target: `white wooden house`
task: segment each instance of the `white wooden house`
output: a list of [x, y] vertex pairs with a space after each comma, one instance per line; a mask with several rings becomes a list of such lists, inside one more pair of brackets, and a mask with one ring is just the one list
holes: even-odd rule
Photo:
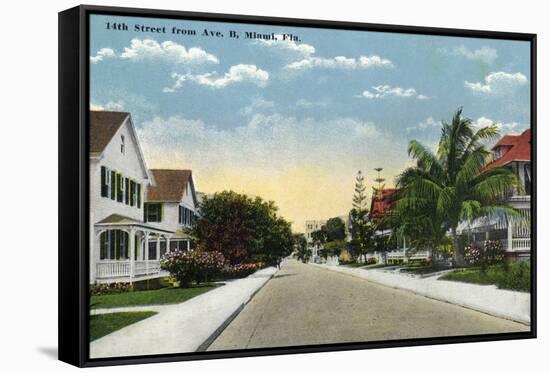
[[191, 170], [173, 169], [152, 169], [151, 172], [155, 180], [155, 185], [148, 186], [147, 200], [145, 204], [144, 218], [145, 222], [160, 229], [175, 232], [171, 237], [167, 237], [160, 241], [160, 255], [162, 255], [168, 250], [191, 250], [191, 238], [188, 234], [196, 219], [198, 206], [196, 190]]
[[529, 223], [531, 219], [531, 193], [532, 189], [531, 168], [531, 130], [529, 129], [518, 135], [507, 135], [501, 138], [493, 147], [493, 160], [485, 167], [485, 171], [495, 167], [509, 167], [515, 172], [519, 179], [522, 188], [515, 189], [512, 194], [506, 196], [503, 202], [517, 209], [523, 218], [511, 219], [482, 217], [470, 223], [464, 221], [458, 228], [459, 233], [467, 234], [472, 242], [482, 245], [485, 240], [500, 240], [509, 258], [516, 260], [529, 259], [531, 248], [531, 228]]

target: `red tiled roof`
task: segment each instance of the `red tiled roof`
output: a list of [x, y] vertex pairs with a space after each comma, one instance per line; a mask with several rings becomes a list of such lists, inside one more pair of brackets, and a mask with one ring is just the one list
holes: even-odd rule
[[90, 148], [90, 153], [102, 153], [105, 148], [110, 141], [129, 115], [129, 113], [125, 112], [101, 111], [90, 111], [90, 138], [89, 142]]
[[156, 183], [156, 186], [148, 188], [147, 200], [152, 201], [181, 201], [192, 173], [191, 170], [156, 169], [151, 170]]
[[389, 188], [383, 190], [375, 196], [373, 196], [371, 203], [371, 207], [370, 212], [371, 218], [375, 220], [383, 217], [394, 207], [395, 203], [395, 195], [398, 189], [393, 188]]
[[507, 135], [497, 142], [493, 148], [494, 150], [500, 147], [502, 153], [500, 158], [492, 161], [485, 166], [484, 170], [502, 166], [514, 161], [531, 161], [531, 130], [527, 129], [521, 135]]

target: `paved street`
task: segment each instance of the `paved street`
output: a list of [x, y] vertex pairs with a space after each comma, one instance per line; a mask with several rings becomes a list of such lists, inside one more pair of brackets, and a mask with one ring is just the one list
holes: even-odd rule
[[426, 298], [412, 293], [383, 286], [358, 278], [304, 264], [291, 260], [263, 288], [212, 344], [208, 350], [220, 350], [364, 341], [509, 332], [528, 331], [528, 326], [488, 315], [454, 305]]

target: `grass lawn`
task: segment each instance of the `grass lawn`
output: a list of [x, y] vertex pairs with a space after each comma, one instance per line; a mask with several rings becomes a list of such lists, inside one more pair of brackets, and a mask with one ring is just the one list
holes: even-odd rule
[[93, 315], [90, 316], [90, 342], [111, 333], [124, 327], [147, 318], [156, 314], [156, 312], [146, 311], [141, 312], [120, 312], [107, 314]]
[[116, 294], [102, 295], [93, 295], [90, 300], [91, 308], [109, 308], [131, 306], [156, 305], [171, 304], [181, 303], [201, 294], [209, 291], [220, 285], [217, 284], [206, 284], [202, 285], [198, 285], [188, 288], [165, 288], [154, 290], [133, 291]]
[[492, 284], [497, 286], [498, 288], [528, 292], [531, 290], [530, 273], [530, 262], [510, 263], [508, 271], [505, 271], [502, 265], [489, 266], [484, 273], [480, 268], [471, 268], [461, 271], [451, 272], [441, 277], [440, 280], [446, 280], [488, 285]]

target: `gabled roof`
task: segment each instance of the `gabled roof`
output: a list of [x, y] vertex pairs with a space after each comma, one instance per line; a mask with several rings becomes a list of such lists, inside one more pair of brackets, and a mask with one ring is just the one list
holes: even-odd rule
[[371, 204], [370, 215], [372, 219], [376, 220], [382, 218], [388, 214], [395, 205], [395, 199], [398, 189], [392, 188], [386, 188], [372, 197]]
[[502, 154], [500, 158], [494, 160], [485, 166], [484, 171], [495, 167], [499, 167], [515, 161], [531, 161], [531, 130], [527, 129], [521, 135], [506, 135], [493, 146], [493, 151], [500, 147]]
[[147, 166], [144, 155], [133, 124], [130, 113], [125, 112], [90, 110], [90, 138], [89, 142], [90, 148], [90, 158], [101, 158], [105, 149], [120, 128], [127, 122], [129, 131], [136, 145], [137, 153], [143, 171], [150, 183], [154, 184], [155, 181]]
[[[192, 181], [192, 170], [163, 169], [154, 169], [150, 170], [154, 177], [156, 185], [148, 188], [147, 201], [170, 202], [178, 202], [182, 200], [188, 184], [193, 188], [194, 188]], [[196, 201], [195, 191], [191, 190], [195, 203]]]
[[130, 114], [126, 112], [98, 111], [90, 111], [90, 153], [94, 153], [99, 154], [103, 152], [115, 134], [129, 116]]

